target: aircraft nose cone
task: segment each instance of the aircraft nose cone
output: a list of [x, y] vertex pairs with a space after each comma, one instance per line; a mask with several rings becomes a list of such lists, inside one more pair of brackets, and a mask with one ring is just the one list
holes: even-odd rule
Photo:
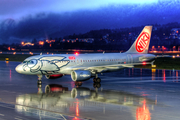
[[19, 65], [14, 69], [19, 73], [23, 72], [22, 71], [22, 69], [21, 65]]

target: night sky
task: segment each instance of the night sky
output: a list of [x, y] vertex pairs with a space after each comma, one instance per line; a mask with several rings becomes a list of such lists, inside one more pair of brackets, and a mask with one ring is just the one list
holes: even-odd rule
[[83, 33], [87, 32], [91, 30], [106, 29], [112, 29], [119, 28], [130, 27], [154, 24], [165, 24], [171, 22], [180, 22], [180, 0], [52, 0], [54, 1], [46, 0], [0, 0], [0, 44], [5, 43], [18, 43], [22, 41], [32, 41], [33, 38], [40, 39], [44, 39], [52, 37], [62, 37], [66, 35]]

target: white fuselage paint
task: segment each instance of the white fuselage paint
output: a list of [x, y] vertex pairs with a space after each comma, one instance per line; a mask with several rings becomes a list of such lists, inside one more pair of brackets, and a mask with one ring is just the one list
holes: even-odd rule
[[[19, 73], [32, 75], [47, 74], [71, 74], [72, 71], [78, 69], [76, 70], [81, 70], [81, 67], [84, 71], [87, 68], [93, 67], [97, 67], [96, 69], [97, 71], [95, 72], [102, 72], [118, 70], [124, 68], [123, 66], [126, 65], [134, 65], [134, 63], [140, 63], [145, 62], [140, 59], [141, 58], [150, 58], [144, 60], [147, 61], [154, 59], [154, 55], [150, 54], [136, 54], [116, 53], [95, 53], [93, 54], [77, 54], [79, 55], [71, 54], [67, 54], [47, 55], [39, 55], [30, 57], [26, 59], [25, 60], [25, 61], [29, 61], [34, 60], [38, 61], [37, 64], [31, 65], [26, 63], [21, 63], [16, 69], [16, 71], [19, 71]], [[73, 60], [69, 59], [70, 56], [76, 59]], [[26, 70], [25, 71], [23, 70], [18, 70], [18, 68], [22, 68]], [[117, 67], [115, 66], [112, 65], [117, 65]]]

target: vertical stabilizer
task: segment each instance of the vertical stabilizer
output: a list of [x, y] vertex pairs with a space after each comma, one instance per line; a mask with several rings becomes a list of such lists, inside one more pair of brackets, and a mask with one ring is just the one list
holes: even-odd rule
[[153, 26], [145, 26], [141, 33], [140, 34], [135, 41], [131, 47], [126, 53], [140, 53], [144, 54], [148, 53], [148, 50], [151, 37], [152, 27]]

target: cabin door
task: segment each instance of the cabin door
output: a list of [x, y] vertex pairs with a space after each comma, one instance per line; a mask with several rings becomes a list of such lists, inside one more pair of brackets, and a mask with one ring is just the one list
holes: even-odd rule
[[132, 55], [128, 54], [127, 56], [128, 64], [129, 64], [133, 63], [133, 59]]

